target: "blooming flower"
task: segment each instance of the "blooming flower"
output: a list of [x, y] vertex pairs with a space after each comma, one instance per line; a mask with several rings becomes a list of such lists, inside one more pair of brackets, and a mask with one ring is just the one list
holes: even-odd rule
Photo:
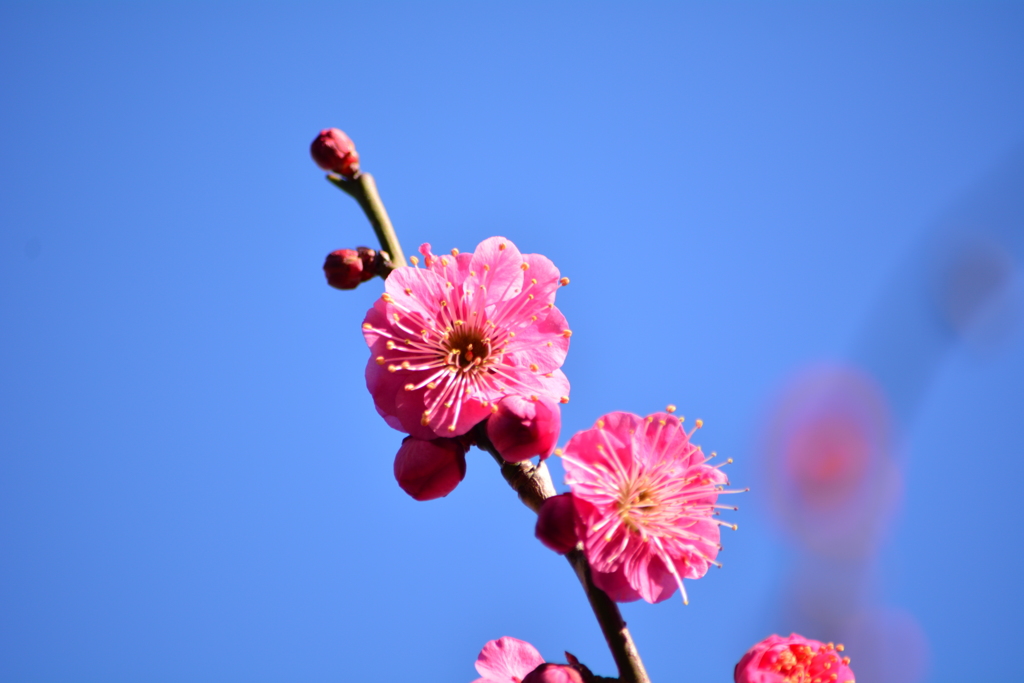
[[536, 668], [544, 664], [544, 660], [536, 649], [531, 644], [506, 636], [496, 640], [490, 641], [484, 646], [477, 659], [475, 666], [481, 677], [473, 683], [520, 683]]
[[568, 401], [569, 383], [560, 368], [567, 352], [570, 333], [564, 317], [554, 305], [555, 291], [568, 282], [545, 256], [520, 253], [512, 242], [499, 236], [484, 240], [472, 254], [432, 255], [429, 243], [421, 246], [425, 268], [404, 267], [394, 270], [386, 279], [386, 292], [367, 314], [362, 327], [371, 355], [366, 371], [366, 381], [378, 411], [392, 427], [423, 439], [462, 435], [489, 415], [504, 396], [513, 395]]
[[616, 601], [629, 601], [641, 598], [652, 603], [667, 599], [678, 587], [687, 603], [683, 580], [703, 577], [720, 549], [719, 521], [716, 516], [717, 498], [728, 479], [690, 440], [679, 419], [670, 413], [656, 413], [645, 418], [622, 411], [602, 416], [591, 429], [576, 433], [565, 449], [563, 460], [576, 511], [576, 528], [592, 570], [594, 583]]
[[752, 647], [737, 664], [734, 671], [734, 683], [855, 683], [854, 675], [849, 667], [850, 657], [842, 657], [843, 646], [809, 639], [794, 633], [785, 638], [774, 634]]

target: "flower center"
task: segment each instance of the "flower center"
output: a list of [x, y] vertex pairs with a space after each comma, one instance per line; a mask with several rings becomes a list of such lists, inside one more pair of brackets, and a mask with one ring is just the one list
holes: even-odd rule
[[624, 524], [633, 530], [637, 530], [639, 526], [648, 524], [647, 516], [657, 508], [660, 502], [656, 494], [646, 481], [629, 483], [620, 490], [617, 505], [617, 510]]
[[468, 372], [490, 363], [491, 348], [490, 339], [484, 337], [480, 328], [459, 326], [451, 329], [442, 345], [445, 364], [454, 370]]

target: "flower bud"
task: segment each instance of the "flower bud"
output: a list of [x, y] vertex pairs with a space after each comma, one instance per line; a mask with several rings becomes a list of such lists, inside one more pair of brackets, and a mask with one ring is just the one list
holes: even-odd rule
[[566, 493], [545, 499], [539, 510], [535, 530], [535, 535], [545, 546], [559, 554], [565, 554], [574, 548], [579, 540], [575, 529], [576, 515], [572, 493]]
[[341, 249], [330, 253], [326, 258], [323, 268], [329, 285], [342, 290], [354, 289], [359, 283], [367, 279], [364, 275], [364, 261], [356, 250], [346, 249]]
[[509, 462], [520, 462], [539, 454], [542, 460], [547, 458], [555, 448], [561, 425], [559, 405], [549, 397], [538, 397], [532, 400], [520, 396], [510, 395], [502, 399], [497, 405], [496, 412], [489, 417], [487, 423], [487, 436], [503, 459]]
[[546, 663], [539, 666], [530, 673], [523, 679], [522, 683], [584, 683], [584, 679], [580, 672], [571, 666], [558, 664]]
[[453, 491], [466, 474], [465, 448], [457, 439], [441, 438], [428, 441], [409, 436], [404, 439], [395, 459], [394, 468], [395, 477], [400, 487], [413, 498], [420, 501], [430, 500], [446, 496]]
[[379, 273], [379, 269], [382, 259], [381, 253], [367, 247], [357, 247], [356, 251], [360, 258], [362, 263], [361, 281], [366, 281], [371, 279]]
[[343, 132], [336, 128], [323, 129], [312, 143], [310, 149], [311, 155], [316, 164], [321, 168], [328, 171], [332, 171], [350, 179], [359, 173], [359, 156], [351, 139]]

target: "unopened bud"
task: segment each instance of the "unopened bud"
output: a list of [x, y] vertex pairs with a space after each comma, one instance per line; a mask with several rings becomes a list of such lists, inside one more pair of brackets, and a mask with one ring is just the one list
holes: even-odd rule
[[545, 546], [559, 554], [566, 554], [579, 543], [575, 525], [576, 521], [576, 513], [572, 493], [566, 493], [545, 499], [539, 510], [535, 530], [535, 535]]
[[337, 173], [349, 179], [353, 178], [359, 171], [359, 156], [351, 139], [343, 132], [336, 128], [323, 129], [312, 143], [310, 149], [312, 158], [320, 168]]
[[454, 490], [464, 477], [466, 471], [465, 448], [458, 439], [440, 438], [428, 441], [409, 436], [404, 439], [395, 459], [394, 468], [395, 477], [400, 487], [413, 498], [420, 501], [430, 500], [446, 496]]
[[487, 419], [487, 436], [503, 459], [509, 462], [520, 462], [539, 454], [542, 460], [547, 458], [554, 450], [561, 427], [560, 410], [557, 403], [546, 397], [539, 397], [534, 400], [513, 395], [504, 397], [497, 405], [497, 411]]
[[539, 666], [526, 676], [521, 683], [584, 683], [584, 679], [580, 672], [568, 665], [546, 663]]
[[375, 251], [369, 247], [355, 247], [355, 253], [359, 255], [359, 260], [362, 261], [362, 282], [366, 282], [375, 278], [373, 277], [380, 272], [381, 256], [380, 252]]
[[[333, 287], [344, 290], [353, 289], [361, 282], [369, 278], [365, 276], [364, 267], [364, 261], [359, 252], [351, 249], [341, 249], [330, 253], [326, 258], [323, 268], [328, 284]], [[372, 272], [369, 277], [373, 276]]]

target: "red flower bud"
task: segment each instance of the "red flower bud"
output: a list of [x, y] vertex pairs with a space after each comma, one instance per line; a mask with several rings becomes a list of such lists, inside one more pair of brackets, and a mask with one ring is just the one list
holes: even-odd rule
[[508, 462], [519, 462], [538, 455], [544, 460], [551, 454], [555, 447], [561, 426], [559, 405], [549, 397], [539, 397], [534, 400], [512, 395], [504, 397], [497, 405], [497, 411], [488, 418], [487, 425], [487, 433], [488, 437], [501, 456]]
[[430, 500], [446, 496], [453, 491], [466, 474], [465, 448], [458, 439], [440, 438], [428, 441], [409, 436], [404, 439], [395, 459], [394, 468], [395, 477], [400, 487], [413, 498], [420, 501]]
[[367, 279], [364, 275], [364, 262], [360, 255], [357, 251], [349, 249], [341, 249], [330, 253], [326, 259], [323, 267], [329, 286], [344, 290], [353, 289], [361, 282]]
[[328, 171], [332, 171], [350, 179], [359, 173], [359, 156], [351, 139], [343, 132], [337, 128], [323, 129], [312, 143], [310, 149], [311, 155], [316, 164], [321, 168]]
[[575, 529], [576, 513], [572, 493], [565, 493], [544, 500], [539, 510], [535, 530], [535, 535], [545, 546], [559, 554], [565, 554], [574, 548], [579, 540]]
[[579, 671], [568, 665], [546, 663], [539, 666], [526, 676], [521, 683], [584, 683], [583, 677]]

